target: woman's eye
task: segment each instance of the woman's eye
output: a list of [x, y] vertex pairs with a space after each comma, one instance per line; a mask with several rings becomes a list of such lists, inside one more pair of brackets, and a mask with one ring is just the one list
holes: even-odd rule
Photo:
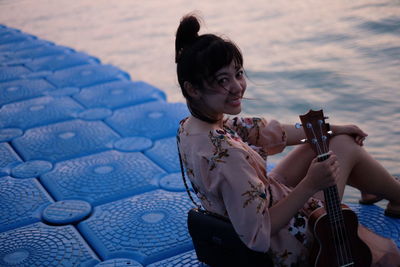
[[237, 72], [236, 76], [238, 77], [242, 77], [244, 75], [244, 71], [242, 70], [241, 70]]
[[218, 79], [218, 84], [223, 85], [221, 84], [226, 84], [228, 80], [227, 78], [222, 78]]

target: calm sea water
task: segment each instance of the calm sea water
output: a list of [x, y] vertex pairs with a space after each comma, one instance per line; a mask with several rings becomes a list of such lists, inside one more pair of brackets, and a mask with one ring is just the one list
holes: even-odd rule
[[[365, 148], [393, 174], [400, 174], [400, 1], [299, 0], [283, 1], [250, 0], [208, 1], [165, 0], [145, 1], [121, 0], [117, 1], [99, 0], [82, 0], [78, 1], [62, 0], [0, 0], [0, 23], [38, 36], [98, 57], [104, 63], [113, 64], [130, 73], [133, 80], [144, 80], [164, 90], [172, 102], [183, 101], [176, 80], [174, 58], [174, 35], [181, 16], [195, 10], [205, 18], [202, 32], [211, 32], [227, 36], [240, 46], [245, 58], [245, 68], [249, 79], [247, 96], [258, 100], [244, 102], [244, 115], [259, 115], [290, 123], [297, 123], [299, 114], [305, 113], [310, 109], [322, 109], [330, 118], [329, 123], [356, 123], [369, 134]], [[346, 194], [348, 201], [356, 201], [359, 192], [350, 189]]]

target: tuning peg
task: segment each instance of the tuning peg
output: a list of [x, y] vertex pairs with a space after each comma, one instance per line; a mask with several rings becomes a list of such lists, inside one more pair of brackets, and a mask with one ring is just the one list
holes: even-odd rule
[[327, 133], [328, 135], [333, 136], [333, 131], [329, 130], [331, 131], [327, 131]]
[[329, 117], [328, 116], [324, 116], [324, 119], [329, 119]]
[[299, 141], [303, 144], [308, 142], [308, 140], [306, 139], [302, 139]]
[[311, 141], [312, 144], [317, 144], [318, 142], [319, 141], [315, 138], [314, 137]]
[[302, 127], [302, 124], [298, 123], [296, 123], [295, 126], [296, 129], [298, 129]]

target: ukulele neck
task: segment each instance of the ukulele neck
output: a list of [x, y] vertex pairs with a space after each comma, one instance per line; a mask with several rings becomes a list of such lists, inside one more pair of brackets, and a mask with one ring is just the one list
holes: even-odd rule
[[343, 215], [341, 207], [341, 203], [337, 187], [336, 184], [325, 189], [324, 190], [325, 203], [325, 207], [327, 214], [330, 223], [335, 225], [339, 224], [343, 222]]
[[[324, 194], [325, 202], [325, 206], [329, 220], [331, 224], [335, 224], [343, 222], [343, 216], [341, 208], [341, 203], [337, 187], [338, 186], [334, 185], [323, 190]], [[323, 161], [329, 158], [329, 153], [325, 153], [318, 155], [317, 159], [318, 159], [319, 162]]]

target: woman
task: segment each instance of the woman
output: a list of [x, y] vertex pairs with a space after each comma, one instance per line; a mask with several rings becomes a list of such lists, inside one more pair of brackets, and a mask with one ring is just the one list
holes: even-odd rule
[[[180, 123], [178, 143], [186, 172], [202, 204], [207, 210], [229, 217], [238, 235], [247, 246], [256, 251], [269, 252], [276, 266], [288, 266], [292, 264], [307, 265], [309, 244], [312, 239], [307, 228], [308, 217], [313, 210], [322, 206], [323, 197], [321, 190], [336, 183], [341, 197], [343, 196], [345, 185], [349, 184], [365, 192], [379, 195], [390, 201], [387, 209], [393, 212], [400, 211], [400, 184], [377, 162], [362, 148], [363, 142], [367, 135], [355, 125], [331, 126], [334, 135], [330, 141], [330, 158], [318, 163], [314, 153], [309, 145], [300, 145], [300, 140], [305, 138], [303, 130], [272, 120], [268, 121], [261, 118], [227, 118], [223, 115], [238, 115], [241, 111], [241, 101], [246, 89], [246, 80], [244, 75], [242, 54], [234, 43], [212, 34], [197, 35], [200, 29], [199, 20], [193, 15], [188, 15], [182, 19], [176, 34], [176, 59], [178, 80], [191, 115]], [[392, 241], [378, 236], [360, 226], [360, 233], [373, 251], [373, 260], [376, 265], [381, 264], [400, 264], [400, 257], [397, 248]], [[268, 174], [265, 169], [267, 156], [281, 152], [286, 146], [299, 145], [291, 152]]]

